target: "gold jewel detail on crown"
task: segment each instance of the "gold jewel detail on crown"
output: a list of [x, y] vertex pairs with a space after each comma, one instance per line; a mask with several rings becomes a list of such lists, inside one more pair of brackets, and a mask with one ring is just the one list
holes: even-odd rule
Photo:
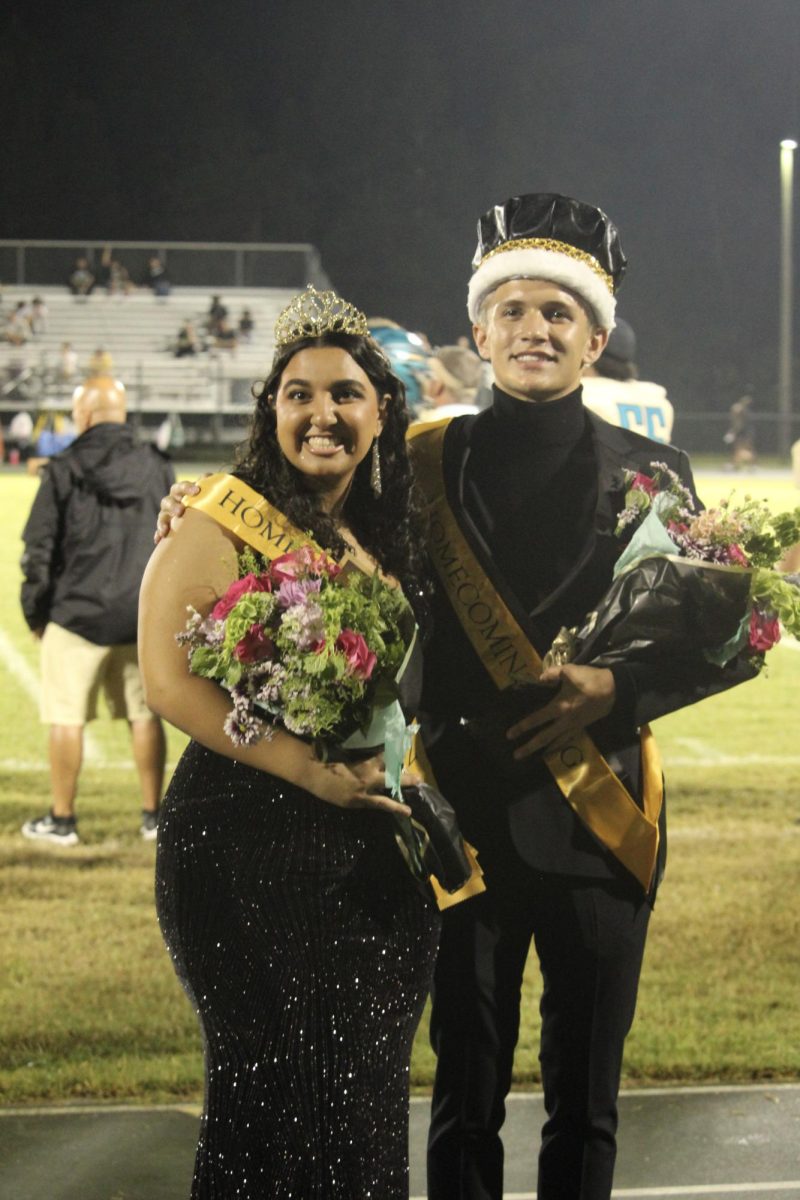
[[568, 243], [549, 238], [518, 238], [507, 241], [487, 252], [480, 260], [478, 267], [499, 253], [520, 249], [542, 249], [566, 255], [589, 266], [594, 272], [601, 279], [612, 295], [614, 294], [614, 283], [612, 278], [592, 255]]
[[285, 346], [306, 337], [316, 337], [329, 332], [338, 332], [364, 336], [368, 335], [367, 319], [364, 314], [331, 290], [319, 292], [310, 283], [303, 292], [294, 297], [277, 318], [274, 333], [276, 346]]

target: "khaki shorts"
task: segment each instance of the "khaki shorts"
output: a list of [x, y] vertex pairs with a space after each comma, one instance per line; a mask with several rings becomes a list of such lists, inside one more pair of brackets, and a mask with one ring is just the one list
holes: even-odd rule
[[134, 720], [155, 719], [155, 714], [146, 706], [138, 665], [136, 644], [108, 646], [97, 645], [51, 622], [46, 627], [41, 643], [41, 664], [42, 686], [40, 710], [42, 723], [62, 725], [82, 725], [96, 718], [98, 697], [102, 689], [111, 718]]

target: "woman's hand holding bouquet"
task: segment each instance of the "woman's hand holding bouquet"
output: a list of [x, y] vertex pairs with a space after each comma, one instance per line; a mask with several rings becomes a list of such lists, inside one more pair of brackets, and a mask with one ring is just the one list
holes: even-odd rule
[[433, 872], [446, 890], [457, 891], [472, 873], [451, 808], [441, 795], [402, 767], [411, 738], [399, 701], [399, 684], [417, 636], [413, 613], [401, 591], [374, 574], [370, 578], [354, 566], [341, 567], [324, 554], [305, 546], [265, 563], [247, 548], [239, 559], [239, 576], [206, 616], [191, 608], [186, 630], [176, 636], [188, 648], [190, 671], [220, 683], [233, 702], [224, 729], [234, 743], [247, 744], [273, 736], [276, 725], [312, 744], [314, 753], [308, 766], [314, 782], [309, 788], [319, 799], [342, 808], [385, 808], [394, 816], [399, 844], [414, 876], [423, 884]]

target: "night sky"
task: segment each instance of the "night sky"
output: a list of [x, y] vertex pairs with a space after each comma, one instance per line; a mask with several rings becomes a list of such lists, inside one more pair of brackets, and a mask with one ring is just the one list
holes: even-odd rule
[[228, 0], [221, 4], [134, 0], [128, 3], [17, 4], [0, 26], [1, 160], [0, 225], [4, 237], [113, 239], [312, 241], [337, 289], [370, 313], [388, 315], [441, 343], [469, 330], [464, 304], [477, 216], [492, 204], [522, 191], [562, 191], [604, 207], [620, 228], [630, 266], [618, 307], [638, 332], [641, 374], [665, 384], [678, 410], [723, 409], [750, 383], [761, 409], [774, 408], [778, 327], [779, 141], [800, 134], [800, 3], [796, 0], [588, 0], [581, 3], [333, 0], [315, 5]]

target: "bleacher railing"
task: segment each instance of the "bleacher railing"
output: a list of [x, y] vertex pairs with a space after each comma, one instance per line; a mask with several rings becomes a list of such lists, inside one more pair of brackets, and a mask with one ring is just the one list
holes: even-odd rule
[[178, 286], [239, 287], [302, 287], [309, 282], [320, 288], [328, 288], [330, 283], [323, 269], [317, 248], [309, 243], [278, 243], [129, 241], [0, 239], [0, 280], [8, 284], [66, 284], [77, 257], [86, 257], [92, 267], [98, 267], [104, 249], [109, 246], [115, 256], [120, 255], [134, 283], [145, 283], [148, 258], [158, 256], [164, 264], [171, 283]]

